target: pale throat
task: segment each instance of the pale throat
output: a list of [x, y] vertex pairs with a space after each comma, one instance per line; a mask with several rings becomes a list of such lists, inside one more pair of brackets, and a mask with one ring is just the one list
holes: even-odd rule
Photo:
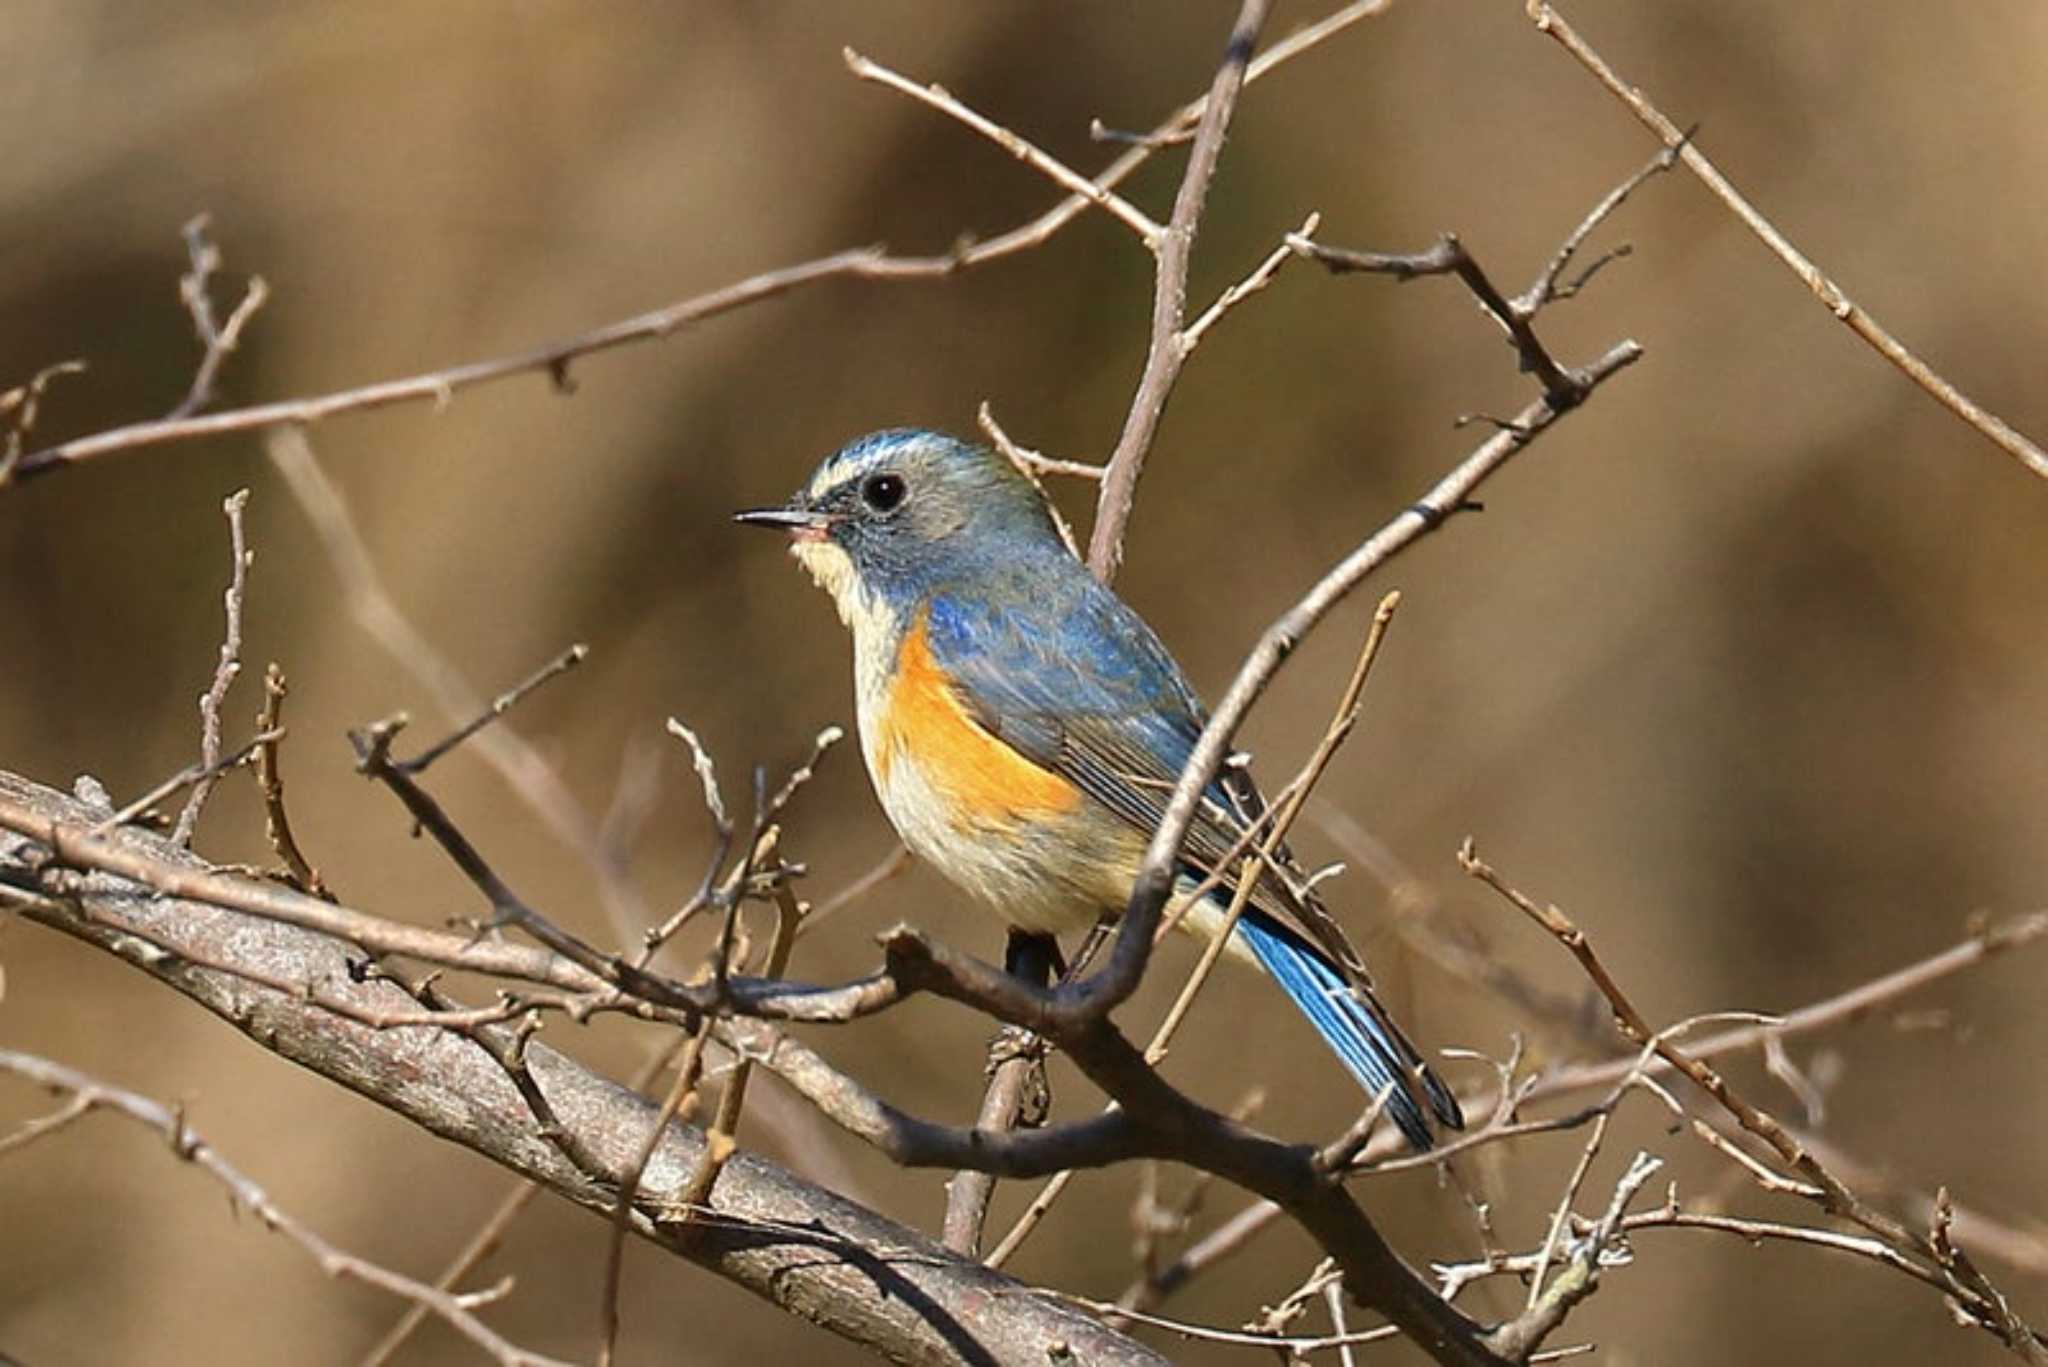
[[843, 623], [851, 629], [858, 630], [855, 618], [864, 615], [863, 593], [852, 562], [846, 551], [829, 540], [819, 538], [795, 540], [789, 546], [790, 554], [832, 599]]
[[831, 598], [842, 621], [849, 630], [855, 645], [856, 695], [864, 741], [871, 735], [871, 710], [882, 701], [902, 622], [890, 603], [863, 584], [846, 550], [826, 539], [793, 541], [789, 552]]

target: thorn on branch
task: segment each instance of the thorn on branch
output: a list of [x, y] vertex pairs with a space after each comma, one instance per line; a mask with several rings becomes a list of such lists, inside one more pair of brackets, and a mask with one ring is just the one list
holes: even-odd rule
[[[1422, 519], [1425, 532], [1434, 532], [1453, 516], [1463, 513], [1477, 513], [1485, 511], [1485, 503], [1471, 499], [1462, 499], [1453, 504], [1441, 505], [1425, 500], [1411, 504], [1407, 510]], [[1518, 426], [1511, 424], [1502, 424], [1505, 430], [1521, 431]]]
[[1089, 134], [1092, 141], [1156, 150], [1185, 143], [1192, 139], [1194, 131], [1192, 126], [1165, 126], [1147, 133], [1111, 128], [1098, 117], [1090, 119]]

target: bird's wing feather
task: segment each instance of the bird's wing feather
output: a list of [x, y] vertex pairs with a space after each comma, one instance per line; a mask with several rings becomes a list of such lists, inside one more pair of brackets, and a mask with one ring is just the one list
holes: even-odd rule
[[[1205, 711], [1177, 666], [1148, 626], [1120, 600], [1082, 572], [1080, 584], [1033, 583], [1033, 612], [1010, 611], [1000, 599], [935, 596], [929, 609], [928, 640], [936, 660], [980, 724], [1024, 756], [1072, 781], [1093, 799], [1148, 836], [1157, 827], [1206, 722]], [[1204, 875], [1235, 862], [1230, 853], [1264, 805], [1247, 773], [1235, 769], [1206, 789], [1182, 846], [1182, 861]], [[1298, 896], [1284, 874], [1263, 877], [1250, 903], [1323, 949], [1364, 985], [1364, 966], [1339, 927], [1313, 899]], [[1236, 881], [1228, 868], [1222, 885], [1227, 896]]]
[[[1029, 606], [1000, 594], [934, 595], [927, 610], [927, 641], [936, 662], [980, 725], [1028, 759], [1067, 778], [1093, 799], [1147, 836], [1157, 827], [1206, 722], [1205, 711], [1176, 664], [1142, 618], [1069, 561], [1042, 575], [1018, 576], [1016, 594], [1029, 594]], [[1282, 848], [1280, 866], [1256, 885], [1242, 931], [1255, 954], [1374, 1091], [1398, 1075], [1407, 1087], [1417, 1080], [1440, 1121], [1462, 1126], [1457, 1103], [1377, 1000], [1362, 961], [1337, 923], [1299, 878]], [[1235, 768], [1207, 788], [1182, 844], [1182, 862], [1204, 876], [1232, 863], [1231, 850], [1265, 806], [1247, 772]], [[1419, 1148], [1428, 1145], [1427, 1129], [1410, 1095], [1394, 1101], [1394, 1117]], [[1348, 1005], [1323, 1000], [1322, 994], [1342, 981], [1352, 988]], [[1234, 871], [1226, 866], [1221, 884], [1225, 897], [1236, 890]]]

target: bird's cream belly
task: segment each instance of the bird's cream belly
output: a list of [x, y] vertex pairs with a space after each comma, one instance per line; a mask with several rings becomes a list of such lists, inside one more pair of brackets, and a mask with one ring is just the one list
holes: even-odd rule
[[[1143, 842], [1133, 830], [1091, 806], [1057, 822], [979, 826], [957, 820], [957, 805], [946, 801], [913, 756], [896, 753], [880, 768], [863, 726], [863, 747], [883, 808], [907, 846], [921, 860], [1021, 931], [1055, 934], [1084, 929], [1106, 916], [1114, 918], [1128, 902], [1132, 870], [1142, 856]], [[1205, 943], [1222, 929], [1226, 910], [1210, 895], [1177, 915], [1176, 927]], [[1233, 936], [1226, 958], [1255, 963], [1241, 937]], [[1168, 914], [1176, 914], [1194, 883], [1184, 878]]]
[[1086, 927], [1124, 903], [1130, 880], [1114, 876], [1119, 867], [1128, 867], [1129, 853], [1105, 841], [1075, 840], [1076, 831], [1062, 829], [1082, 823], [1070, 817], [1054, 823], [1032, 823], [1005, 814], [978, 821], [963, 814], [960, 804], [950, 800], [916, 756], [900, 750], [880, 762], [863, 731], [869, 767], [885, 812], [911, 851], [954, 884], [1020, 929], [1054, 934]]

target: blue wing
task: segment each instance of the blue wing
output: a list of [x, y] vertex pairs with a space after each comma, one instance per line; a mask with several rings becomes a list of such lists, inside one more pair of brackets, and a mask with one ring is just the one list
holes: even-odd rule
[[[1106, 808], [1150, 836], [1207, 720], [1202, 705], [1162, 643], [1136, 613], [1065, 554], [1007, 578], [1004, 590], [971, 596], [936, 593], [930, 601], [927, 632], [933, 654], [982, 726], [1036, 763], [1061, 774]], [[1430, 1128], [1409, 1080], [1419, 1078], [1422, 1096], [1443, 1124], [1462, 1127], [1460, 1107], [1376, 1000], [1361, 961], [1329, 914], [1271, 874], [1256, 889], [1237, 931], [1245, 945], [1373, 1096], [1393, 1085], [1386, 1112], [1418, 1149], [1430, 1146]], [[1199, 875], [1230, 864], [1230, 851], [1261, 803], [1247, 776], [1234, 770], [1231, 784], [1212, 783], [1183, 844], [1183, 860]], [[1225, 881], [1218, 900], [1227, 899], [1233, 885]]]

